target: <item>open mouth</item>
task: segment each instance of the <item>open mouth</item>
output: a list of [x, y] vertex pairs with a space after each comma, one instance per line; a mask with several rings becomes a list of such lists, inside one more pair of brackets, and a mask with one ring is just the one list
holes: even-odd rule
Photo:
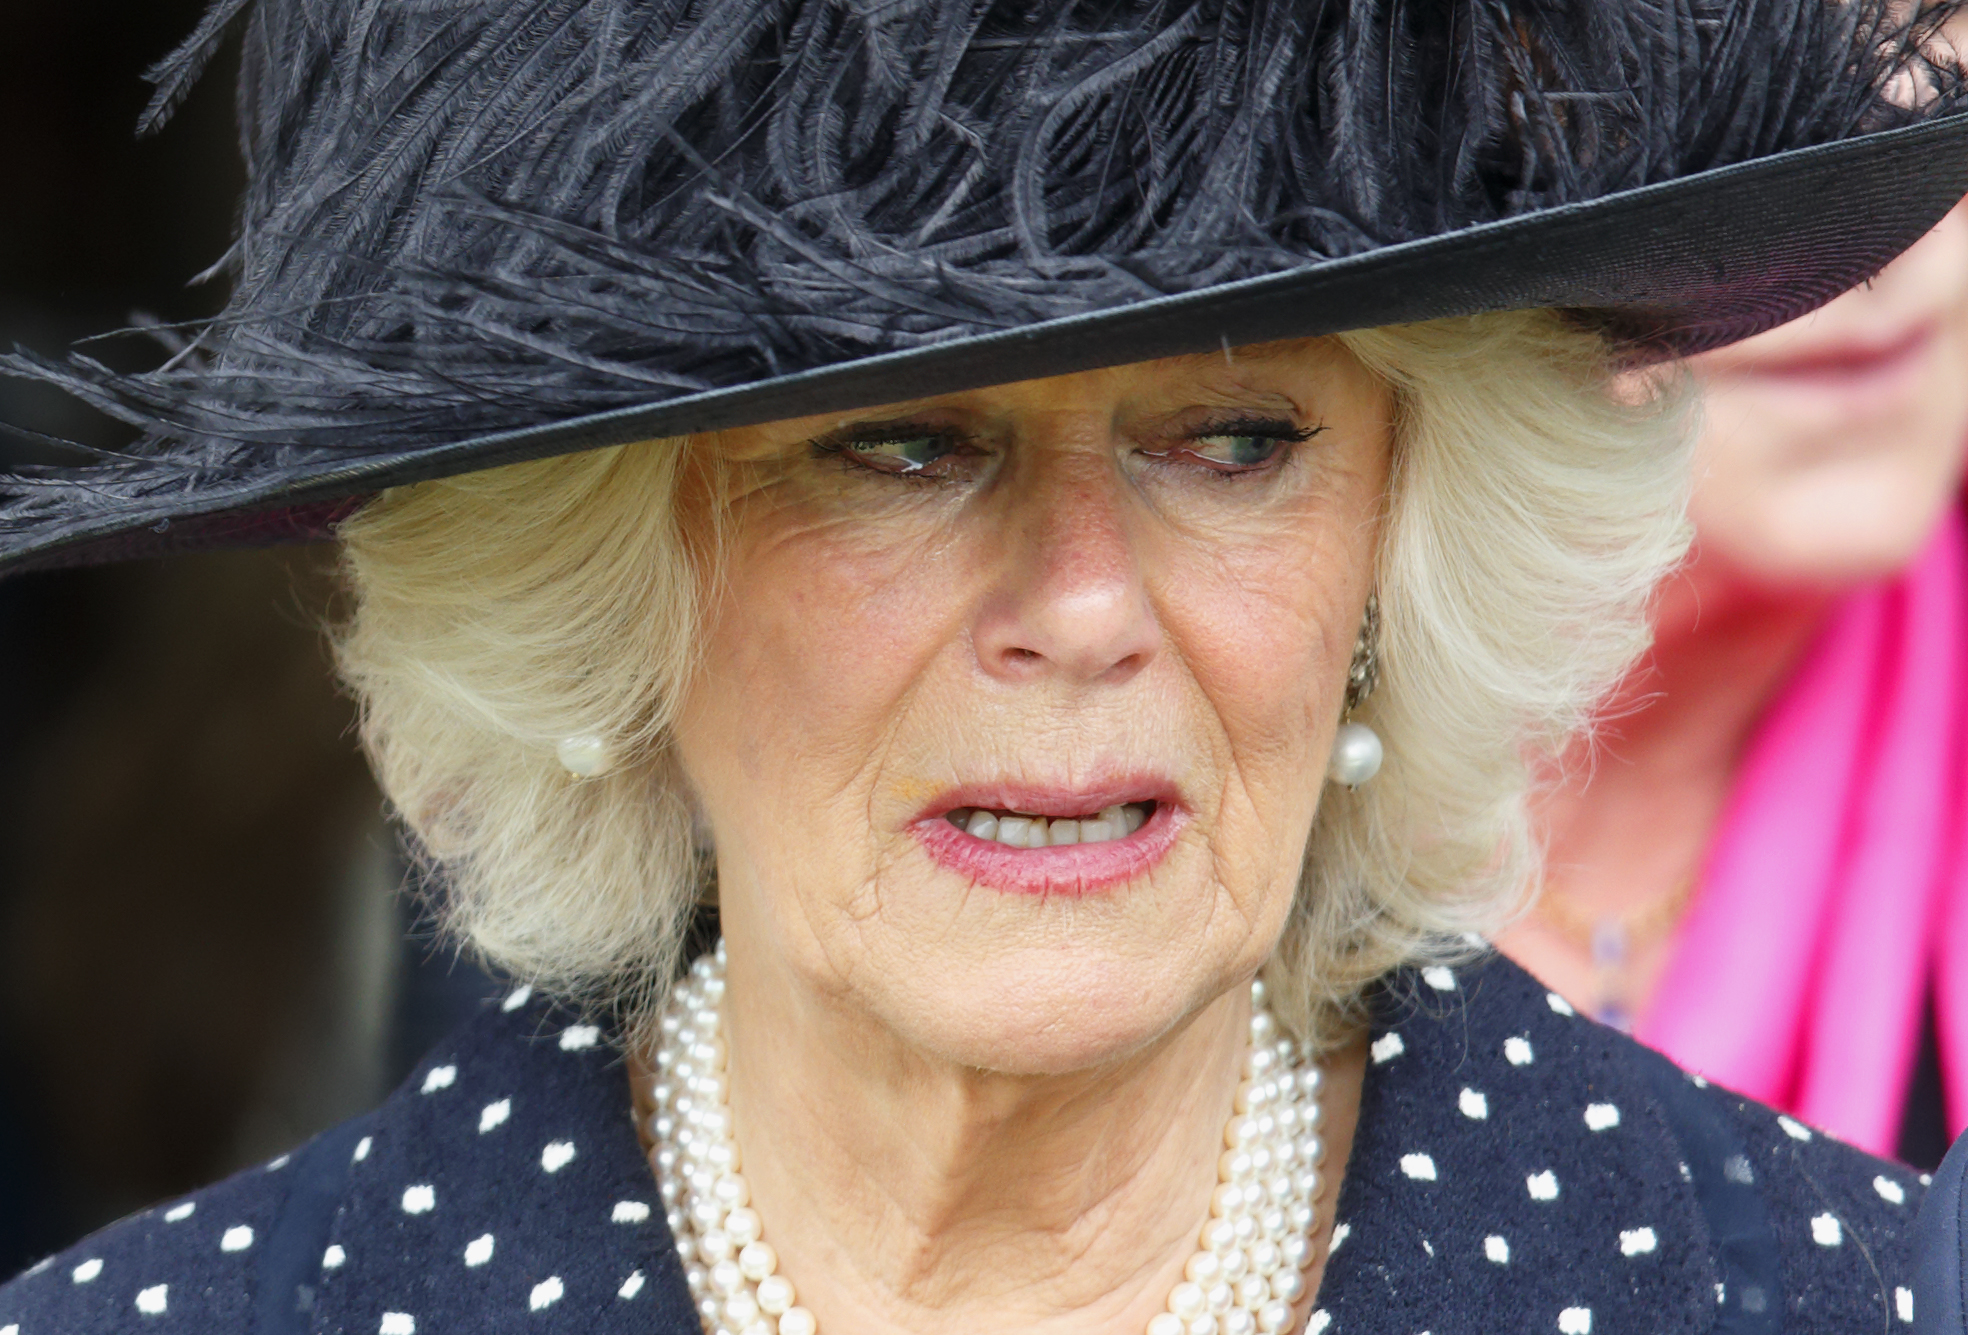
[[1005, 809], [978, 807], [953, 809], [944, 818], [952, 826], [977, 839], [1009, 847], [1031, 849], [1111, 842], [1135, 833], [1152, 818], [1158, 803], [1149, 801], [1112, 805], [1082, 816], [1049, 818], [1045, 815]]

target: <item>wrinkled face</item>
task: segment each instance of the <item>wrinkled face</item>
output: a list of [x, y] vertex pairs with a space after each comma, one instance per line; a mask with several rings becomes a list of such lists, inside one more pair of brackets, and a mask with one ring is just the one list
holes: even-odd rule
[[1696, 360], [1706, 392], [1707, 427], [1699, 450], [1692, 512], [1702, 547], [1759, 583], [1837, 588], [1894, 572], [1917, 554], [1959, 486], [1968, 438], [1968, 208], [1961, 208], [1868, 286], [1850, 292], [1812, 316]]
[[885, 1029], [918, 1050], [986, 1069], [1034, 1073], [1085, 1068], [1147, 1042], [1255, 971], [1277, 943], [1298, 880], [1371, 576], [1388, 465], [1391, 403], [1383, 387], [1338, 345], [1318, 340], [1141, 364], [728, 433], [714, 445], [731, 463], [726, 578], [708, 624], [705, 661], [676, 726], [681, 755], [716, 843], [722, 921], [733, 955], [763, 962], [800, 992]]

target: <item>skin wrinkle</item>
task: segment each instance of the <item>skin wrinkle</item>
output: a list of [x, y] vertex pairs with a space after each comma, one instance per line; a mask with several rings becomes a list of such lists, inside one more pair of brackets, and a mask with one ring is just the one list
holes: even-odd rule
[[[1390, 447], [1389, 394], [1335, 342], [1311, 342], [1078, 375], [722, 435], [717, 442], [734, 474], [720, 598], [675, 726], [678, 752], [716, 841], [731, 983], [727, 1014], [736, 1133], [773, 1246], [825, 1326], [877, 1335], [977, 1328], [1137, 1334], [1179, 1276], [1206, 1208], [1243, 1044], [1248, 982], [1276, 946], [1296, 889], [1379, 534]], [[1027, 896], [939, 868], [911, 832], [944, 783], [1020, 780], [1072, 790], [1144, 768], [1174, 783], [1188, 814], [1166, 858], [1124, 888]], [[1245, 476], [1225, 479], [1181, 451], [1232, 421], [1276, 420], [1311, 435]], [[856, 460], [894, 433], [950, 442], [933, 482], [893, 476]]]

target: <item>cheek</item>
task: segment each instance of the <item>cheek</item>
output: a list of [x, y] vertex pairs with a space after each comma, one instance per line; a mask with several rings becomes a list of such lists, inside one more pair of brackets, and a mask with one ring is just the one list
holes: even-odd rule
[[729, 804], [772, 808], [772, 829], [816, 807], [857, 801], [860, 775], [879, 762], [886, 733], [909, 694], [949, 638], [961, 597], [952, 597], [949, 561], [932, 543], [886, 539], [869, 526], [807, 522], [792, 512], [738, 519], [719, 611], [707, 642], [705, 660], [677, 726], [685, 763], [712, 809]]

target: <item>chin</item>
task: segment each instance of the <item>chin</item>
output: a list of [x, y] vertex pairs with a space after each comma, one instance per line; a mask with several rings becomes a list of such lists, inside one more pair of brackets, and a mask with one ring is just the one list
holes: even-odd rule
[[1169, 950], [1132, 952], [1078, 948], [997, 954], [985, 965], [974, 956], [929, 962], [928, 972], [897, 987], [888, 1024], [912, 1047], [955, 1064], [1011, 1076], [1056, 1076], [1097, 1069], [1126, 1060], [1177, 1028], [1240, 979], [1239, 973], [1199, 967], [1194, 956]]

